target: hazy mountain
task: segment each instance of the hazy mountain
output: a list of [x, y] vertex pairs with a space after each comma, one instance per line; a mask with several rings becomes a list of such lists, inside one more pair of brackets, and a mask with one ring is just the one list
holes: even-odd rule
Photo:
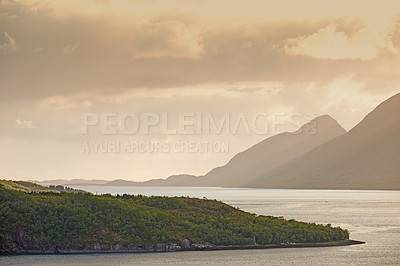
[[144, 182], [143, 181], [143, 185], [148, 186], [198, 186], [201, 178], [193, 175], [183, 174], [179, 174], [181, 175], [173, 175], [169, 177], [166, 179], [155, 179]]
[[101, 185], [110, 186], [132, 186], [138, 184], [140, 184], [140, 182], [129, 181], [121, 179], [115, 179], [117, 180], [110, 181], [104, 184]]
[[104, 185], [120, 185], [143, 186], [204, 186], [241, 187], [262, 174], [266, 173], [277, 167], [306, 153], [316, 147], [346, 132], [331, 116], [325, 115], [317, 118], [304, 125], [298, 130], [294, 132], [285, 132], [269, 138], [236, 155], [224, 166], [216, 168], [212, 170], [204, 176], [197, 177], [192, 175], [175, 175], [165, 179], [156, 179], [140, 183], [120, 180], [110, 182]]
[[180, 175], [173, 175], [169, 177], [166, 179], [153, 179], [148, 181], [142, 182], [129, 181], [125, 180], [119, 179], [102, 184], [102, 185], [107, 186], [193, 186], [194, 182], [199, 178], [197, 177], [192, 175], [182, 174]]
[[67, 180], [63, 179], [53, 179], [55, 180], [36, 181], [31, 181], [33, 182], [48, 186], [49, 185], [102, 185], [107, 183], [111, 181], [107, 180], [99, 180], [93, 179], [95, 180], [76, 179]]
[[314, 148], [347, 132], [338, 124], [338, 122], [328, 115], [317, 117], [317, 118], [304, 125], [298, 130], [294, 132], [285, 132], [269, 138], [236, 155], [224, 166], [215, 168], [201, 178], [201, 185], [208, 186], [240, 187], [259, 176], [268, 172], [279, 166], [288, 162], [308, 152]]
[[255, 187], [278, 188], [314, 188], [337, 189], [400, 189], [400, 94], [397, 94], [381, 104], [365, 117], [360, 123], [347, 133], [318, 147], [296, 160], [281, 166], [273, 171], [260, 176], [257, 180], [248, 183], [248, 186]]

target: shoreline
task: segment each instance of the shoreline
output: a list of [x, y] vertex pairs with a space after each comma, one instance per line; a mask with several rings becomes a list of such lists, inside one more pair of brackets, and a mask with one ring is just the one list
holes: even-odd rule
[[122, 253], [152, 253], [173, 252], [196, 251], [207, 251], [230, 250], [241, 250], [264, 249], [293, 248], [313, 248], [324, 247], [347, 246], [353, 245], [366, 244], [366, 242], [354, 240], [347, 240], [343, 241], [324, 242], [308, 243], [287, 243], [263, 245], [231, 245], [221, 246], [197, 244], [193, 244], [189, 247], [185, 248], [180, 248], [179, 246], [173, 245], [158, 244], [151, 246], [147, 246], [122, 248], [96, 249], [85, 249], [81, 250], [77, 249], [61, 250], [38, 250], [34, 249], [28, 250], [22, 250], [15, 252], [0, 252], [0, 256], [27, 255], [51, 255], [84, 254], [106, 254], [113, 253], [111, 254]]

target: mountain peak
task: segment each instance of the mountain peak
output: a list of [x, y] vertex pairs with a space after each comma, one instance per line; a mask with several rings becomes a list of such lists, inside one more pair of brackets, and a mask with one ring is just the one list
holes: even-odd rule
[[328, 130], [331, 130], [335, 132], [343, 134], [347, 132], [346, 131], [334, 118], [329, 115], [322, 115], [315, 118], [309, 122], [300, 127], [299, 130], [298, 130], [293, 133], [297, 134], [301, 133], [306, 134], [313, 133], [324, 132]]
[[315, 120], [318, 122], [325, 122], [327, 123], [334, 122], [338, 123], [337, 122], [334, 118], [327, 114], [326, 114], [319, 116], [314, 119]]

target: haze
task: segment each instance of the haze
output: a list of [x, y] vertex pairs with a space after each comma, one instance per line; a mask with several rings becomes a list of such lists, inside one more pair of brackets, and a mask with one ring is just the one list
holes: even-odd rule
[[[182, 1], [178, 0], [142, 1], [63, 1], [18, 1], [0, 0], [0, 177], [11, 179], [40, 180], [62, 178], [145, 180], [183, 173], [202, 175], [217, 166], [223, 165], [236, 154], [271, 135], [296, 128], [316, 116], [329, 113], [348, 131], [382, 101], [399, 92], [400, 76], [400, 1], [217, 1]], [[211, 113], [218, 121], [228, 112], [233, 117], [243, 114], [250, 118], [260, 113], [272, 115], [281, 114], [281, 124], [267, 134], [249, 134], [243, 130], [233, 134], [163, 134], [161, 126], [146, 134], [103, 136], [95, 128], [91, 134], [83, 135], [81, 131], [82, 114], [125, 113], [148, 114], [168, 113], [173, 118], [182, 113]], [[188, 141], [229, 142], [229, 152], [107, 153], [81, 153], [84, 142], [109, 141], [142, 141], [177, 142]], [[297, 125], [292, 124], [294, 114], [298, 116]]]

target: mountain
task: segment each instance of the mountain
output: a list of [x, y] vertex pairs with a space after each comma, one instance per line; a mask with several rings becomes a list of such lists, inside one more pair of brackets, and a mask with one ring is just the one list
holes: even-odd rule
[[224, 166], [213, 169], [202, 178], [201, 183], [206, 186], [240, 187], [259, 176], [268, 172], [308, 152], [314, 148], [347, 132], [342, 128], [335, 119], [327, 115], [323, 115], [316, 118], [303, 126], [295, 132], [285, 132], [269, 138], [236, 155]]
[[55, 179], [53, 180], [37, 181], [33, 180], [30, 182], [33, 182], [48, 186], [49, 185], [102, 185], [107, 183], [111, 181], [107, 180], [95, 180], [75, 179], [68, 180], [62, 179]]
[[121, 179], [117, 179], [100, 185], [105, 186], [192, 186], [197, 182], [198, 178], [197, 176], [185, 174], [182, 174], [178, 175], [173, 175], [169, 177], [166, 179], [152, 179], [147, 181], [141, 182], [133, 181], [129, 181]]
[[129, 181], [121, 179], [117, 179], [112, 181], [111, 181], [104, 184], [100, 184], [100, 185], [111, 186], [131, 186], [136, 184], [137, 183], [141, 183], [139, 182]]
[[185, 174], [182, 174], [178, 175], [174, 175], [170, 176], [166, 179], [155, 179], [144, 182], [142, 184], [146, 186], [198, 186], [200, 183], [201, 177], [194, 176], [194, 175]]
[[197, 177], [192, 175], [175, 175], [171, 176], [166, 179], [155, 179], [144, 182], [136, 182], [120, 180], [113, 181], [103, 185], [155, 186], [197, 186], [208, 187], [212, 186], [223, 187], [241, 187], [257, 177], [270, 171], [277, 167], [303, 155], [316, 147], [347, 132], [340, 126], [336, 120], [327, 115], [323, 115], [307, 123], [295, 132], [285, 132], [266, 139], [246, 150], [236, 155], [224, 166], [218, 167], [212, 170], [204, 176]]
[[281, 166], [274, 170], [259, 177], [255, 180], [248, 183], [247, 186], [252, 187], [277, 188], [306, 188], [341, 189], [400, 189], [400, 94], [397, 94], [379, 105], [356, 126], [347, 133], [324, 144], [314, 149], [300, 158]]

